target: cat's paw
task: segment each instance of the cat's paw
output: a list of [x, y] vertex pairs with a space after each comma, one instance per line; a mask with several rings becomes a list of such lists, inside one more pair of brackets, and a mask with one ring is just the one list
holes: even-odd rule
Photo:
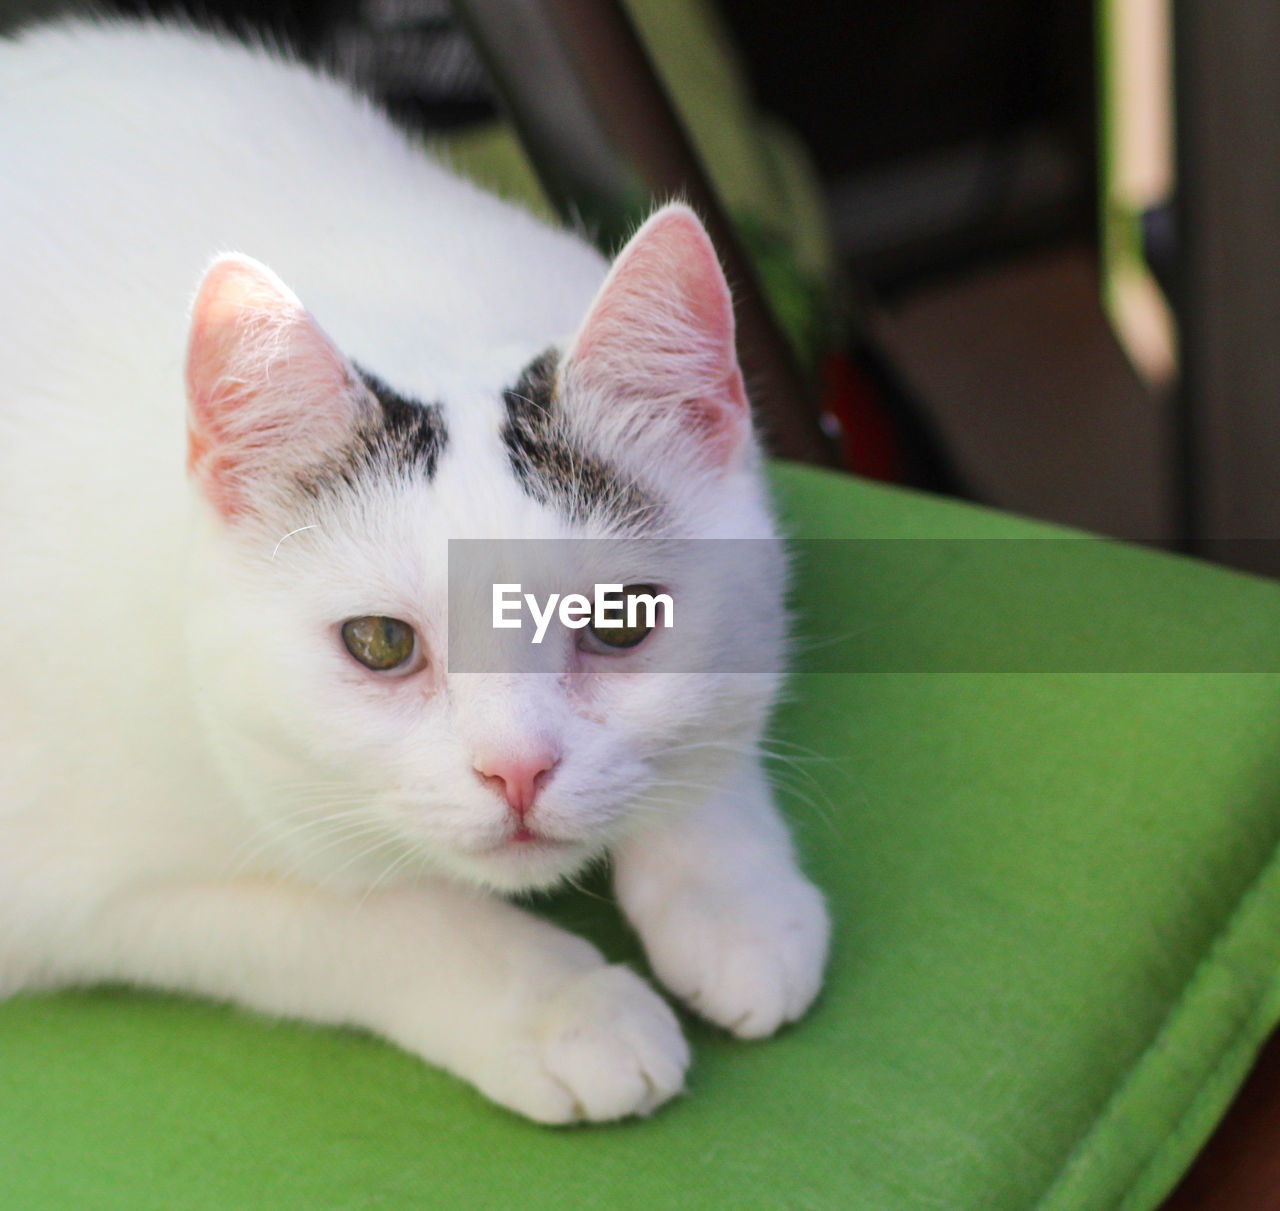
[[641, 978], [623, 966], [598, 967], [576, 978], [536, 1011], [514, 1053], [507, 1053], [490, 1077], [477, 1082], [482, 1090], [495, 1100], [536, 1121], [555, 1124], [618, 1119], [633, 1115], [646, 1115], [681, 1091], [691, 1055], [677, 1020], [669, 1005]]
[[778, 871], [750, 884], [719, 885], [709, 882], [667, 880], [658, 875], [645, 894], [630, 897], [629, 913], [641, 936], [653, 970], [664, 985], [699, 1014], [742, 1038], [763, 1038], [805, 1013], [821, 987], [829, 936], [829, 919], [820, 893], [796, 870]]

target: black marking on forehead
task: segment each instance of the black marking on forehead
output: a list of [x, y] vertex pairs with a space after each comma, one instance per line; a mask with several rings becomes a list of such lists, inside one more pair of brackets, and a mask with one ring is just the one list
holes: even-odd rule
[[501, 434], [515, 478], [528, 496], [541, 503], [558, 505], [573, 521], [583, 521], [594, 515], [608, 516], [630, 531], [647, 531], [661, 518], [661, 505], [628, 474], [587, 450], [568, 425], [557, 390], [558, 353], [549, 348], [527, 365], [514, 385], [503, 392], [506, 415]]
[[377, 402], [381, 412], [381, 426], [371, 425], [368, 435], [373, 440], [374, 452], [398, 469], [406, 471], [420, 469], [429, 480], [434, 476], [438, 462], [447, 442], [447, 436], [441, 404], [425, 404], [401, 395], [379, 378], [359, 366], [355, 366], [357, 374]]
[[321, 466], [308, 472], [301, 482], [302, 489], [310, 496], [322, 495], [326, 490], [356, 489], [361, 483], [377, 477], [407, 478], [417, 476], [430, 480], [434, 477], [439, 460], [449, 441], [442, 408], [438, 403], [425, 404], [401, 394], [376, 376], [353, 363], [358, 378], [376, 406], [369, 409], [346, 445]]

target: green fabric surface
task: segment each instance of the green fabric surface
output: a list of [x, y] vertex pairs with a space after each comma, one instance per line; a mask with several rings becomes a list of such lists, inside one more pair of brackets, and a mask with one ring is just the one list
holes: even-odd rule
[[[830, 653], [810, 641], [776, 728], [776, 776], [808, 868], [829, 895], [836, 931], [828, 986], [811, 1017], [768, 1043], [740, 1043], [688, 1019], [697, 1056], [688, 1094], [646, 1122], [560, 1130], [536, 1127], [486, 1103], [467, 1087], [368, 1037], [259, 1019], [232, 1009], [117, 989], [15, 999], [0, 1006], [0, 1208], [101, 1209], [609, 1208], [846, 1208], [852, 1211], [1135, 1211], [1156, 1206], [1214, 1125], [1280, 1010], [1280, 873], [1280, 675], [1251, 673], [888, 672], [846, 675], [819, 672]], [[921, 610], [903, 600], [932, 544], [882, 543], [878, 559], [802, 560], [797, 602], [808, 639], [856, 627], [864, 608], [887, 666], [996, 667], [1008, 637], [1064, 632], [1084, 597], [1105, 602], [1113, 640], [1163, 634], [1166, 655], [1280, 669], [1280, 587], [1119, 544], [1043, 542], [1046, 571], [1077, 546], [1091, 555], [1071, 567], [1090, 594], [1018, 593], [1009, 584], [954, 579]], [[1053, 538], [1061, 533], [997, 514], [785, 466], [775, 476], [793, 532], [815, 538]], [[576, 892], [544, 906], [620, 959], [638, 952], [609, 902]], [[965, 608], [965, 625], [947, 626], [949, 608]]]

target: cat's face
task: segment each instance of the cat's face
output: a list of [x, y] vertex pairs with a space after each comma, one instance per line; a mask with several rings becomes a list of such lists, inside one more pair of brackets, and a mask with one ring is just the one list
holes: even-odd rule
[[[421, 405], [342, 356], [281, 284], [243, 257], [217, 262], [196, 301], [189, 368], [192, 472], [201, 503], [193, 562], [190, 650], [210, 738], [243, 805], [263, 831], [261, 862], [367, 885], [433, 870], [507, 890], [547, 885], [583, 866], [627, 831], [700, 796], [758, 736], [777, 688], [783, 645], [782, 575], [736, 360], [727, 291], [705, 235], [687, 210], [671, 207], [651, 219], [623, 253], [580, 328], [557, 347], [500, 364], [465, 397]], [[491, 586], [499, 577], [514, 577], [540, 598], [614, 582], [660, 587], [674, 600], [674, 624], [613, 634], [551, 622], [541, 644], [492, 626]], [[745, 592], [741, 561], [707, 557], [717, 540], [755, 539]], [[453, 550], [454, 596], [450, 602], [450, 540], [501, 540]]]

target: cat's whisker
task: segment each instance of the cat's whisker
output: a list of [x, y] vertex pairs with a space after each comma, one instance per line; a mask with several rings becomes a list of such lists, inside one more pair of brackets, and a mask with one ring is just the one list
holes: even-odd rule
[[418, 852], [410, 848], [393, 860], [365, 891], [358, 902], [358, 907], [363, 905], [374, 892], [389, 879], [394, 872], [404, 866], [418, 856]]
[[291, 816], [328, 808], [342, 808], [368, 806], [374, 797], [366, 793], [355, 793], [341, 794], [330, 792], [324, 793], [297, 794], [274, 800], [289, 809], [283, 813], [272, 817], [286, 819]]
[[[834, 817], [834, 804], [823, 790], [826, 801], [825, 806], [791, 782], [777, 776], [777, 771], [766, 771], [766, 775], [775, 774], [770, 780], [783, 789], [789, 798], [800, 802], [817, 816], [834, 835], [839, 836], [839, 830]], [[707, 796], [721, 792], [723, 788], [720, 784], [695, 782], [662, 778], [651, 784], [651, 791], [676, 790], [690, 790]], [[671, 803], [687, 810], [696, 806], [696, 798], [692, 796], [684, 799], [668, 799]], [[642, 797], [644, 802], [652, 801], [653, 795], [647, 790]]]
[[369, 811], [356, 808], [346, 808], [335, 811], [322, 808], [288, 813], [282, 816], [275, 817], [261, 825], [259, 830], [245, 844], [251, 844], [260, 840], [268, 844], [289, 835], [295, 830], [302, 830], [346, 819], [369, 818]]
[[647, 797], [636, 804], [635, 815], [661, 816], [665, 818], [672, 818], [687, 810], [689, 806], [687, 801], [654, 797]]
[[311, 860], [317, 859], [337, 848], [351, 844], [369, 837], [382, 837], [389, 841], [400, 839], [388, 834], [386, 828], [375, 822], [371, 822], [364, 827], [352, 826], [346, 828], [330, 830], [317, 836], [316, 840], [324, 842], [318, 845], [307, 843], [301, 857]]
[[391, 846], [403, 846], [401, 838], [387, 837], [371, 843], [349, 856], [347, 860], [320, 876], [315, 882], [317, 889], [324, 890], [332, 887], [343, 873], [370, 858], [378, 852]]
[[610, 898], [601, 895], [584, 884], [585, 873], [578, 873], [570, 872], [561, 877], [563, 882], [576, 893], [598, 902], [613, 906]]
[[[232, 877], [238, 876], [253, 861], [264, 856], [273, 848], [296, 848], [300, 839], [309, 857], [314, 857], [340, 844], [358, 839], [367, 834], [387, 833], [387, 826], [382, 822], [369, 816], [367, 812], [353, 811], [338, 816], [329, 816], [307, 821], [297, 822], [289, 829], [281, 831], [273, 830], [261, 840], [245, 858], [241, 860], [232, 873]], [[333, 838], [317, 848], [312, 842], [322, 840], [327, 837]], [[295, 873], [299, 864], [295, 859], [294, 867]]]

